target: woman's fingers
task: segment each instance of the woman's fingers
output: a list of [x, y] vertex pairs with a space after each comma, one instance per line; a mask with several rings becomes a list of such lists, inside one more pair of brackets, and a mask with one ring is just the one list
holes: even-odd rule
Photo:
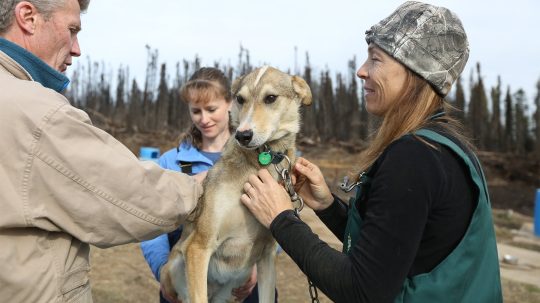
[[320, 182], [325, 179], [323, 178], [319, 168], [314, 164], [303, 158], [299, 158], [299, 160], [295, 165], [295, 170], [299, 172], [299, 173], [307, 178], [311, 183], [316, 184], [320, 183]]
[[248, 192], [254, 190], [253, 186], [250, 184], [252, 183], [246, 182], [243, 187], [243, 189], [245, 193], [250, 193]]
[[274, 185], [274, 183], [277, 183], [267, 169], [260, 169], [257, 174], [257, 176], [260, 182], [259, 185], [264, 185], [268, 186], [269, 185]]
[[259, 175], [251, 174], [248, 179], [248, 183], [250, 183], [254, 188], [258, 188], [262, 186], [263, 186], [261, 179], [257, 176]]
[[241, 201], [253, 214], [262, 225], [268, 228], [270, 224], [278, 214], [287, 209], [291, 209], [292, 207], [289, 196], [283, 187], [277, 183], [266, 169], [258, 171], [257, 175], [250, 175], [247, 182], [243, 186], [244, 193], [241, 196]]

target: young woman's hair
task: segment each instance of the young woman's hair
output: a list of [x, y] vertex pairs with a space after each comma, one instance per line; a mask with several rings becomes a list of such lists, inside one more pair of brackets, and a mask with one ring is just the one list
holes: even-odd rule
[[[406, 83], [400, 97], [391, 107], [385, 115], [368, 148], [360, 155], [360, 171], [365, 171], [371, 166], [388, 145], [403, 136], [430, 125], [436, 125], [443, 128], [444, 131], [464, 144], [469, 148], [473, 148], [468, 139], [464, 136], [461, 124], [449, 114], [455, 109], [439, 95], [435, 91], [426, 81], [418, 76], [407, 68]], [[434, 119], [429, 118], [442, 108], [445, 112], [445, 115]], [[421, 139], [428, 145], [433, 146]]]
[[[188, 81], [180, 90], [180, 98], [183, 102], [204, 105], [212, 100], [222, 98], [228, 103], [232, 101], [232, 97], [229, 79], [225, 75], [221, 70], [211, 67], [203, 67], [198, 70], [192, 75]], [[180, 142], [184, 142], [190, 144], [199, 149], [202, 147], [202, 134], [192, 122], [191, 125], [180, 137]]]

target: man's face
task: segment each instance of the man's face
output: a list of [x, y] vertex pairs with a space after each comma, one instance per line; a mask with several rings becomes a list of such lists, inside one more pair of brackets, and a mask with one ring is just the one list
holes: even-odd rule
[[79, 45], [77, 35], [81, 28], [80, 13], [80, 8], [77, 0], [65, 0], [64, 7], [57, 9], [47, 21], [42, 14], [38, 14], [38, 19], [36, 23], [36, 29], [32, 45], [31, 52], [57, 71], [61, 72], [65, 72], [68, 66], [72, 64], [72, 56], [78, 57], [81, 54]]

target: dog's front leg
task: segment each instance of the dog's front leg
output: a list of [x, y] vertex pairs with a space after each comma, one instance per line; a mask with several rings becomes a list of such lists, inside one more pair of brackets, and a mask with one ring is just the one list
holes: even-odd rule
[[268, 248], [267, 248], [262, 257], [257, 263], [257, 278], [258, 282], [259, 302], [264, 303], [271, 303], [275, 302], [275, 293], [276, 277], [275, 264], [276, 250], [277, 246], [275, 243]]
[[204, 238], [199, 234], [195, 233], [192, 240], [187, 247], [186, 252], [186, 267], [188, 283], [188, 292], [190, 299], [190, 303], [199, 303], [208, 302], [208, 296], [207, 279], [209, 263], [212, 252]]

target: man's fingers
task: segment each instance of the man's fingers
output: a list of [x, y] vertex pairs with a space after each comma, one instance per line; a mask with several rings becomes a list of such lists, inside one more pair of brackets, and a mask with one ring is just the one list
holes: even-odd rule
[[193, 176], [198, 183], [202, 184], [207, 175], [208, 171], [204, 171], [204, 172], [199, 173]]

